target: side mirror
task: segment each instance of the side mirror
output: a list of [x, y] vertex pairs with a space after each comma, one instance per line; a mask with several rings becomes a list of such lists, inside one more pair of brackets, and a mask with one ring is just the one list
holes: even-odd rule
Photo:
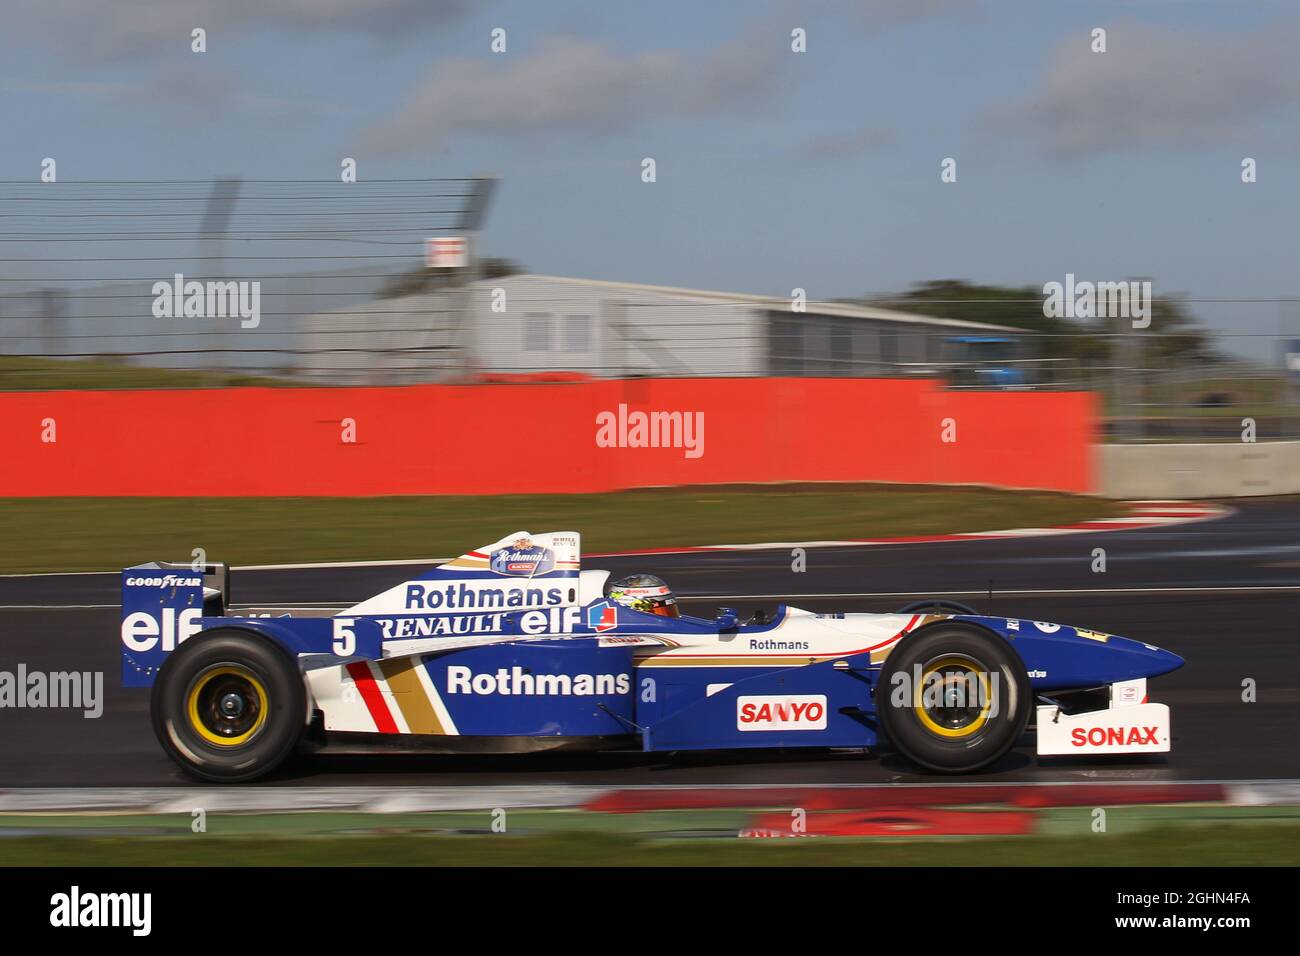
[[738, 612], [732, 608], [719, 608], [716, 616], [715, 621], [721, 631], [733, 630], [737, 628], [739, 621]]

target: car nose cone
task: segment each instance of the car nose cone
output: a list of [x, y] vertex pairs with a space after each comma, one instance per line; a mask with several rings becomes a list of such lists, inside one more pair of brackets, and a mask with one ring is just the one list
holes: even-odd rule
[[1165, 649], [1128, 638], [1112, 636], [1112, 644], [1118, 649], [1124, 650], [1133, 662], [1139, 666], [1142, 672], [1134, 676], [1153, 677], [1168, 673], [1182, 667], [1185, 662], [1182, 657]]

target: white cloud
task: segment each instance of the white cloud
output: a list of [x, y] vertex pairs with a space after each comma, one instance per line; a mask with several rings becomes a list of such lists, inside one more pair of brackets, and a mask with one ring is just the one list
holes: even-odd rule
[[659, 116], [704, 115], [747, 103], [766, 90], [777, 69], [781, 43], [739, 42], [694, 58], [670, 49], [627, 54], [578, 38], [554, 37], [543, 39], [534, 53], [487, 56], [482, 59], [453, 58], [437, 62], [396, 112], [372, 125], [365, 137], [375, 149], [392, 152], [439, 145], [460, 134], [524, 134], [570, 130], [607, 131]]
[[1206, 144], [1254, 137], [1266, 121], [1300, 105], [1300, 71], [1294, 54], [1300, 35], [1291, 23], [1233, 35], [1211, 34], [1126, 22], [1107, 27], [1107, 53], [1091, 53], [1089, 31], [1081, 31], [1062, 41], [1051, 56], [1039, 89], [1030, 96], [989, 111], [985, 119], [993, 130], [1027, 136], [1049, 154], [1089, 154], [1142, 148]]
[[113, 2], [102, 0], [3, 0], [0, 4], [0, 36], [32, 40], [59, 51], [71, 60], [108, 59], [189, 50], [191, 31], [198, 26], [207, 30], [209, 50], [247, 31], [258, 28], [274, 28], [297, 32], [339, 31], [394, 36], [420, 24], [454, 22], [470, 8], [469, 0], [132, 0]]
[[173, 63], [161, 66], [135, 81], [6, 81], [0, 84], [0, 90], [6, 93], [47, 95], [88, 100], [115, 108], [142, 110], [179, 109], [202, 112], [209, 121], [218, 119], [231, 111], [242, 115], [261, 114], [281, 123], [319, 114], [325, 109], [317, 99], [264, 94], [239, 90], [231, 74], [218, 72], [195, 73]]

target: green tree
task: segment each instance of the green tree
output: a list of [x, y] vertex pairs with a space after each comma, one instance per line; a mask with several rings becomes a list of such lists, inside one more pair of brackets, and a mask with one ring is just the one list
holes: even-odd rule
[[[923, 281], [901, 295], [885, 299], [855, 301], [902, 311], [1012, 327], [1029, 333], [1033, 358], [1071, 360], [1086, 372], [1111, 364], [1113, 332], [1131, 329], [1127, 320], [1073, 320], [1045, 316], [1043, 307], [1044, 297], [1041, 287], [984, 285], [957, 279]], [[1157, 369], [1211, 363], [1218, 359], [1208, 333], [1201, 329], [1180, 296], [1154, 297], [1150, 327], [1141, 333], [1142, 365]]]

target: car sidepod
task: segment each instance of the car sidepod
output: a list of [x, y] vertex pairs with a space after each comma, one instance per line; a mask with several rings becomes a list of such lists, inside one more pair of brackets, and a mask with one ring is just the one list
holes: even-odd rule
[[647, 750], [682, 750], [710, 748], [872, 746], [877, 741], [872, 688], [880, 667], [871, 664], [870, 654], [859, 654], [797, 666], [776, 668], [734, 667], [693, 674], [691, 682], [675, 680], [674, 668], [642, 667], [638, 672], [638, 720], [642, 725]]
[[556, 737], [575, 743], [582, 737], [595, 742], [635, 734], [632, 654], [628, 647], [604, 647], [593, 637], [499, 643], [446, 651], [390, 657], [305, 669], [306, 679], [316, 706], [324, 713], [324, 730], [344, 734], [439, 736], [445, 749], [472, 749], [486, 738], [500, 738], [502, 742], [481, 748], [496, 751], [540, 749], [556, 745]]

